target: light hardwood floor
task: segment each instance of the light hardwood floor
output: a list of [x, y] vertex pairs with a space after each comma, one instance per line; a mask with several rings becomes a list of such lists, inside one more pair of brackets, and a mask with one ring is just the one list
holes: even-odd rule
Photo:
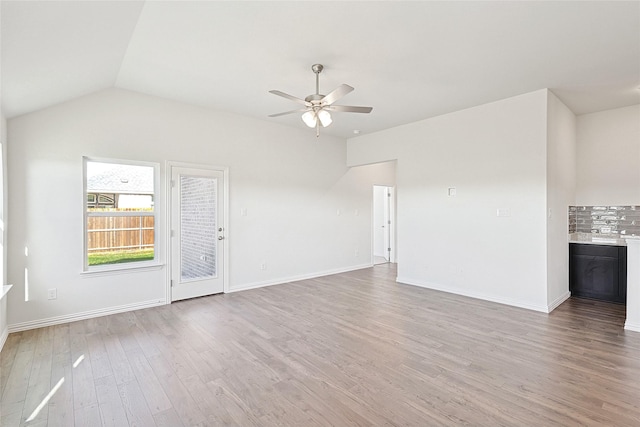
[[[11, 334], [1, 353], [1, 425], [6, 426], [192, 426], [232, 425], [237, 426], [437, 426], [448, 425], [503, 426], [640, 425], [640, 333], [623, 331], [624, 306], [571, 299], [549, 315], [395, 283], [394, 264], [384, 264], [369, 269], [238, 293], [200, 298], [165, 306]], [[43, 408], [31, 422], [25, 422], [40, 404]], [[59, 383], [56, 393], [42, 406], [43, 399]]]

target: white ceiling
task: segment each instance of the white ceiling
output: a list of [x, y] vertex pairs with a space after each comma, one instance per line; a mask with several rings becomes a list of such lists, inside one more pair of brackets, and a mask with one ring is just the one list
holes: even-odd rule
[[343, 82], [357, 89], [336, 104], [374, 106], [372, 114], [334, 113], [334, 123], [322, 132], [345, 138], [352, 137], [354, 128], [368, 133], [544, 88], [551, 88], [577, 115], [640, 103], [640, 2], [555, 2], [287, 1], [143, 1], [1, 1], [2, 109], [9, 118], [107, 88], [117, 87], [302, 128], [298, 114], [268, 119], [269, 114], [295, 109], [297, 104], [268, 93], [272, 88], [303, 98], [316, 90], [311, 64], [322, 63], [326, 68], [320, 76], [320, 93], [327, 93]]

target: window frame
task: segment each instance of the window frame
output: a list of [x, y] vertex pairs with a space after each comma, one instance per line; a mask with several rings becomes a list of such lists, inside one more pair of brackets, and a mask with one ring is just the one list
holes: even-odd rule
[[[83, 156], [82, 160], [83, 172], [83, 187], [82, 198], [83, 220], [82, 273], [98, 273], [123, 272], [127, 270], [154, 269], [162, 266], [161, 259], [161, 245], [159, 244], [160, 216], [161, 209], [160, 204], [160, 163], [153, 162], [107, 158], [100, 158]], [[87, 170], [87, 166], [89, 162], [93, 162], [136, 166], [153, 167], [153, 210], [136, 212], [132, 215], [132, 212], [88, 212]], [[129, 217], [129, 216], [146, 216], [153, 217], [154, 226], [153, 227], [154, 237], [153, 242], [154, 256], [154, 260], [133, 261], [121, 263], [94, 265], [89, 265], [88, 260], [88, 219], [91, 217]]]

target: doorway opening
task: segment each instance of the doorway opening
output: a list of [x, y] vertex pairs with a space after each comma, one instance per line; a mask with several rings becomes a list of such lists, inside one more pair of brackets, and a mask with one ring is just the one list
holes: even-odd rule
[[374, 185], [373, 188], [372, 242], [372, 256], [373, 264], [376, 265], [387, 263], [395, 263], [395, 196], [394, 187], [378, 185]]

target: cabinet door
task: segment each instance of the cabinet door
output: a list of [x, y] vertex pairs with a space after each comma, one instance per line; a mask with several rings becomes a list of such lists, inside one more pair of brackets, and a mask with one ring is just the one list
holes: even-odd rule
[[624, 296], [621, 291], [619, 248], [614, 246], [586, 245], [572, 244], [570, 250], [570, 290], [572, 295], [599, 299], [616, 302], [624, 302]]

